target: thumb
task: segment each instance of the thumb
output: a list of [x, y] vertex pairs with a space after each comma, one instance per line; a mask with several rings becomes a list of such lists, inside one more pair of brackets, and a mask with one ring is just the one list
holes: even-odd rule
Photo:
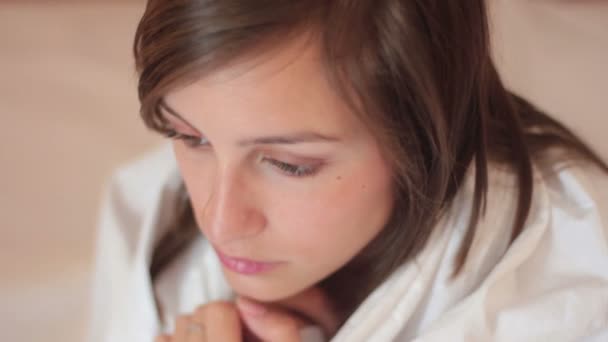
[[264, 304], [240, 297], [236, 300], [237, 307], [241, 313], [241, 316], [248, 329], [259, 339], [266, 342], [300, 342], [300, 328], [305, 326], [305, 322], [298, 317], [272, 305]]

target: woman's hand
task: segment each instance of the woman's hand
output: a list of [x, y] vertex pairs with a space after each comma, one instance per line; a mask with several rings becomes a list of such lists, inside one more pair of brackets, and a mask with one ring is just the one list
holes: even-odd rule
[[176, 320], [175, 330], [173, 335], [162, 335], [156, 338], [156, 342], [195, 342], [212, 341], [241, 342], [242, 338], [240, 317], [235, 305], [229, 302], [218, 301], [206, 304], [197, 308], [193, 314], [179, 316]]
[[191, 315], [181, 316], [177, 319], [175, 333], [171, 336], [167, 335], [159, 336], [156, 342], [193, 342], [214, 341], [231, 342], [254, 341], [281, 342], [301, 342], [300, 329], [310, 325], [319, 325], [327, 335], [333, 335], [337, 328], [338, 323], [326, 298], [320, 290], [310, 289], [302, 293], [282, 301], [270, 304], [256, 302], [242, 297], [236, 299], [236, 303], [226, 302], [213, 302], [201, 306]]

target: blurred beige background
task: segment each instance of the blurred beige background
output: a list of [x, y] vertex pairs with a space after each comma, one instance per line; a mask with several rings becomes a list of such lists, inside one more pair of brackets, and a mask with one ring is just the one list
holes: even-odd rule
[[[82, 341], [87, 309], [88, 283], [99, 196], [102, 186], [112, 169], [160, 141], [144, 129], [137, 115], [136, 82], [131, 55], [131, 40], [145, 1], [0, 1], [0, 115], [2, 126], [0, 137], [0, 217], [3, 223], [0, 227], [0, 341]], [[553, 1], [493, 0], [496, 61], [508, 85], [564, 121], [608, 159], [608, 142], [605, 138], [608, 121], [608, 1]]]

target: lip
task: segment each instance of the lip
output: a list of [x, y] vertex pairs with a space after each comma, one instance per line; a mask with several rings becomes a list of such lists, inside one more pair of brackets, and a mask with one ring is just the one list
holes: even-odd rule
[[223, 266], [232, 271], [241, 274], [248, 275], [252, 275], [270, 271], [278, 266], [281, 262], [261, 262], [248, 259], [229, 256], [223, 253], [217, 249], [215, 249], [219, 259]]

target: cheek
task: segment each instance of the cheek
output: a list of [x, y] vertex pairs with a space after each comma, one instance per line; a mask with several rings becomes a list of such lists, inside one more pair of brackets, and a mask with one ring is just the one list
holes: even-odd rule
[[296, 251], [307, 258], [317, 260], [321, 263], [341, 263], [353, 256], [378, 234], [385, 224], [391, 212], [393, 205], [393, 201], [389, 177], [386, 173], [375, 170], [362, 170], [358, 173], [343, 177], [335, 176], [330, 185], [324, 186], [322, 190], [310, 195], [305, 200], [283, 202], [283, 206], [290, 206], [284, 210], [279, 228], [285, 241], [289, 251]]

